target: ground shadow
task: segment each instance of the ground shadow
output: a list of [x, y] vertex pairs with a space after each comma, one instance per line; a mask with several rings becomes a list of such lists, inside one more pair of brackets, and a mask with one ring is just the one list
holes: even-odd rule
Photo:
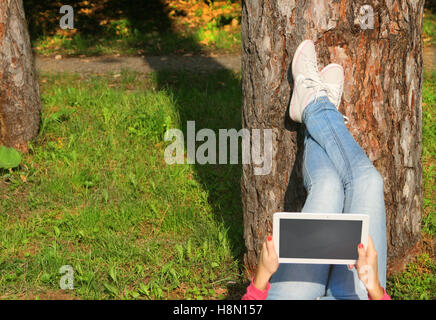
[[432, 0], [428, 1], [425, 1], [425, 5], [424, 3], [425, 8], [429, 10], [433, 13], [436, 13], [436, 1]]
[[[202, 164], [196, 163], [194, 167], [197, 179], [208, 193], [208, 200], [214, 212], [214, 217], [228, 229], [228, 234], [234, 258], [240, 259], [244, 249], [243, 238], [241, 191], [240, 179], [242, 172], [242, 164], [218, 164], [219, 129], [234, 129], [238, 131], [241, 129], [241, 112], [242, 96], [240, 74], [230, 70], [223, 69], [212, 72], [160, 71], [155, 74], [160, 89], [170, 91], [176, 102], [176, 106], [180, 119], [181, 129], [187, 137], [187, 121], [195, 121], [195, 133], [204, 128], [214, 130], [216, 137], [216, 164]], [[204, 141], [196, 142], [196, 150]]]
[[[240, 73], [224, 69], [212, 72], [160, 71], [155, 74], [160, 89], [169, 91], [174, 98], [180, 119], [181, 128], [184, 133], [186, 146], [188, 121], [195, 121], [195, 133], [204, 128], [213, 130], [216, 137], [216, 164], [202, 164], [196, 163], [194, 166], [195, 178], [207, 193], [209, 205], [212, 209], [214, 219], [223, 225], [226, 230], [233, 258], [241, 262], [245, 248], [243, 237], [243, 220], [241, 196], [241, 184], [242, 164], [218, 164], [219, 129], [241, 129], [241, 114], [242, 94], [240, 78]], [[240, 283], [227, 286], [227, 298], [238, 299], [242, 297], [243, 292]], [[205, 142], [197, 142], [196, 149]], [[239, 151], [241, 144], [239, 140]]]
[[[171, 31], [171, 22], [165, 10], [165, 6], [161, 0], [148, 0], [144, 1], [128, 0], [98, 0], [86, 2], [81, 0], [71, 0], [66, 3], [74, 9], [74, 28], [85, 36], [88, 34], [92, 35], [96, 34], [103, 35], [105, 28], [103, 24], [101, 24], [102, 20], [111, 21], [109, 20], [126, 19], [132, 27], [140, 32], [147, 33], [156, 32], [163, 34]], [[53, 34], [59, 30], [59, 21], [64, 14], [60, 13], [60, 4], [51, 0], [24, 0], [24, 7], [30, 35], [32, 39], [36, 38], [43, 35]]]

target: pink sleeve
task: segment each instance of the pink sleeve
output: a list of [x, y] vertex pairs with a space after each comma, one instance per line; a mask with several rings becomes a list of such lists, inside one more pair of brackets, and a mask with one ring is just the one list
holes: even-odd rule
[[384, 288], [383, 287], [384, 293], [384, 294], [381, 300], [392, 300], [390, 296], [389, 296]]
[[270, 283], [267, 284], [267, 286], [266, 290], [260, 290], [254, 286], [253, 279], [255, 278], [253, 278], [250, 284], [247, 288], [247, 290], [245, 294], [242, 298], [242, 300], [264, 300], [267, 298], [269, 289], [270, 289]]
[[[386, 288], [383, 288], [384, 294], [382, 298], [380, 299], [383, 300], [392, 300], [391, 298], [387, 293], [385, 289]], [[370, 300], [372, 299], [370, 298], [368, 294], [369, 301]]]

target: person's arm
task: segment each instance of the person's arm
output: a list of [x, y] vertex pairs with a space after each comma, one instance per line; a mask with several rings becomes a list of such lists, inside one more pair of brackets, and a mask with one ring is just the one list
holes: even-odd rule
[[382, 287], [379, 288], [382, 289], [377, 291], [379, 292], [375, 292], [369, 293], [369, 290], [368, 293], [368, 298], [371, 300], [392, 300], [390, 296], [386, 293], [386, 290]]
[[242, 300], [264, 300], [267, 298], [269, 289], [270, 289], [270, 285], [268, 281], [267, 282], [265, 289], [263, 290], [258, 289], [254, 284], [254, 278], [253, 278], [250, 284], [247, 288], [246, 292], [242, 298]]
[[272, 236], [268, 236], [267, 241], [263, 245], [259, 260], [258, 267], [255, 276], [252, 280], [248, 288], [246, 294], [242, 298], [242, 300], [263, 300], [267, 298], [268, 292], [270, 288], [269, 278], [275, 273], [279, 266], [278, 257], [276, 253], [272, 239]]
[[368, 298], [371, 300], [391, 300], [390, 296], [386, 293], [385, 289], [381, 286], [379, 281], [378, 274], [377, 253], [371, 237], [369, 237], [368, 243], [368, 247], [365, 251], [363, 244], [359, 244], [358, 249], [358, 259], [355, 265], [359, 278], [364, 284], [367, 289], [368, 293]]

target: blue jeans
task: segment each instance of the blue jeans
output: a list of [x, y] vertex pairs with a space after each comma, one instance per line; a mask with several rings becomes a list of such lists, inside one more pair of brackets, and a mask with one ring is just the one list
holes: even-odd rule
[[[381, 286], [386, 287], [386, 261], [387, 247], [383, 181], [381, 176], [345, 126], [342, 116], [331, 102], [325, 97], [321, 97], [307, 105], [303, 113], [302, 118], [306, 126], [303, 161], [303, 174], [304, 184], [308, 194], [302, 212], [321, 213], [355, 213], [366, 214], [370, 216], [369, 233], [373, 240], [378, 254], [378, 273]], [[358, 278], [355, 268], [351, 270], [345, 265], [287, 264], [280, 264], [278, 271], [272, 277], [268, 299], [368, 299], [366, 290], [362, 282]]]

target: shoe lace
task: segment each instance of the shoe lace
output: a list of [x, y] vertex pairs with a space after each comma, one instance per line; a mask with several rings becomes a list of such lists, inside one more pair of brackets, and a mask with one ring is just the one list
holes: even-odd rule
[[322, 80], [318, 72], [318, 67], [316, 61], [316, 60], [305, 58], [305, 63], [309, 69], [311, 71], [309, 72], [310, 76], [303, 77], [305, 76], [301, 76], [296, 80], [300, 83], [301, 83], [304, 87], [313, 89], [315, 92], [315, 101], [317, 100], [322, 90], [323, 91], [328, 92], [328, 88], [324, 82]]
[[[335, 106], [338, 106], [340, 101], [337, 100], [340, 99], [341, 94], [343, 90], [342, 85], [328, 83], [326, 84], [325, 84], [327, 88], [327, 94], [330, 101], [334, 103]], [[348, 116], [342, 115], [344, 119], [345, 124], [348, 124], [349, 120]]]
[[333, 102], [335, 105], [339, 102], [337, 101], [340, 96], [341, 92], [341, 86], [336, 84], [326, 84], [327, 88], [327, 92], [329, 100]]
[[[339, 97], [343, 89], [341, 85], [329, 84], [325, 84], [322, 80], [318, 72], [318, 68], [316, 60], [305, 58], [305, 62], [311, 70], [311, 77], [303, 77], [297, 78], [297, 81], [304, 85], [307, 88], [311, 88], [315, 90], [315, 101], [317, 100], [321, 91], [325, 91], [329, 100], [334, 102], [336, 106], [337, 97]], [[349, 117], [342, 115], [344, 119], [346, 125], [349, 121]]]

